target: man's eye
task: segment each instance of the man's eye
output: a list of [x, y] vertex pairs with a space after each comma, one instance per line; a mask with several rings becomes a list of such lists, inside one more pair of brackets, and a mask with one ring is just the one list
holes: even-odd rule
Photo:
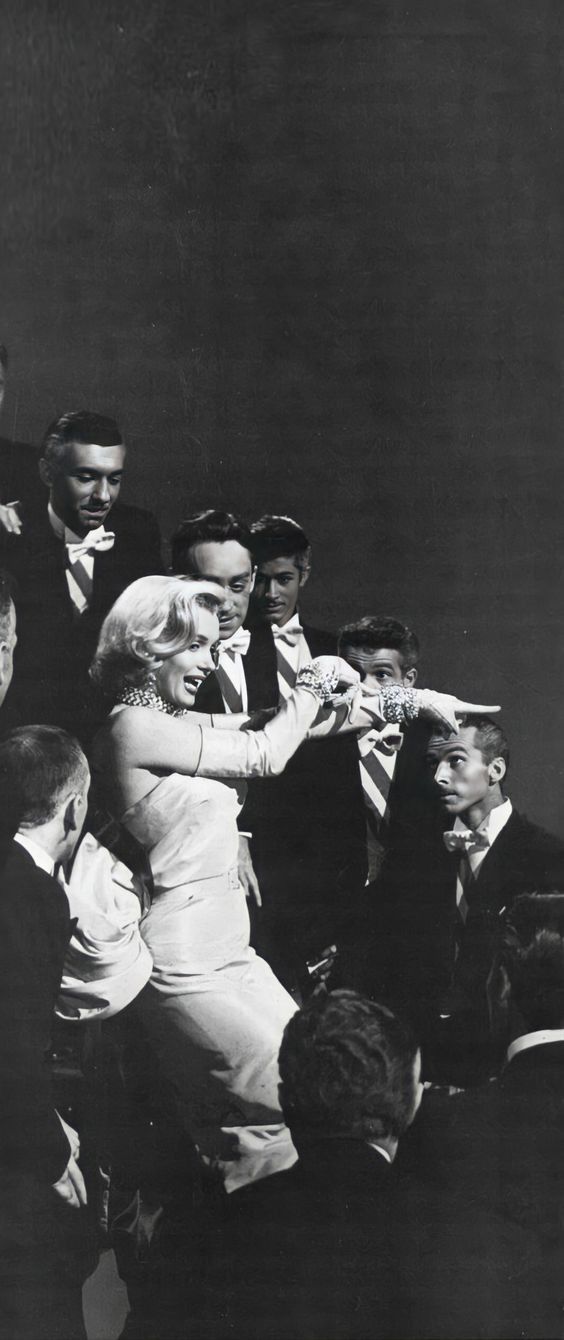
[[121, 483], [121, 475], [119, 476], [110, 476], [108, 482], [113, 487], [118, 487]]
[[234, 593], [239, 593], [244, 591], [246, 584], [237, 583], [239, 584], [232, 584], [230, 589]]

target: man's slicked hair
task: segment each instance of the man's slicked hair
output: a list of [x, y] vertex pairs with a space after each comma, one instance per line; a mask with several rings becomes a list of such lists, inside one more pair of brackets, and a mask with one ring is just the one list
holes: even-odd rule
[[397, 650], [401, 658], [403, 670], [407, 670], [417, 667], [419, 656], [419, 641], [415, 633], [396, 619], [385, 616], [366, 616], [357, 621], [349, 623], [340, 628], [338, 637], [340, 649], [345, 646], [355, 647], [377, 651], [383, 649]]
[[184, 573], [189, 576], [195, 575], [190, 554], [195, 545], [208, 542], [225, 543], [231, 541], [235, 541], [248, 551], [250, 556], [252, 552], [250, 531], [247, 523], [231, 513], [215, 509], [207, 509], [185, 519], [180, 523], [171, 540], [171, 552], [173, 571], [177, 573]]
[[52, 468], [61, 469], [67, 448], [73, 444], [83, 445], [118, 446], [125, 445], [117, 424], [113, 419], [88, 411], [83, 410], [64, 414], [52, 422], [47, 429], [42, 441], [40, 452], [40, 458], [45, 460]]
[[386, 1008], [347, 989], [313, 996], [286, 1026], [279, 1055], [281, 1106], [289, 1127], [298, 1137], [316, 1134], [347, 1136], [369, 1140], [388, 1136], [399, 1137], [412, 1119], [415, 1095], [414, 1064], [418, 1047], [407, 1027]]
[[564, 1027], [564, 889], [518, 896], [507, 914], [501, 933], [500, 960], [506, 970], [511, 986], [511, 997], [522, 1017], [528, 1031]]
[[487, 765], [497, 758], [503, 758], [508, 770], [510, 759], [509, 745], [505, 733], [497, 721], [484, 715], [477, 715], [469, 714], [459, 720], [460, 727], [473, 728], [475, 732], [475, 745], [481, 753], [484, 761]]
[[302, 527], [289, 516], [266, 514], [252, 524], [251, 529], [253, 559], [257, 565], [280, 558], [292, 559], [301, 572], [308, 569], [311, 563], [311, 545]]
[[33, 828], [49, 822], [54, 816], [67, 795], [84, 790], [88, 776], [88, 766], [86, 758], [77, 740], [62, 729], [46, 725], [31, 725], [16, 728], [0, 740], [0, 833], [5, 837], [14, 833], [22, 825]]

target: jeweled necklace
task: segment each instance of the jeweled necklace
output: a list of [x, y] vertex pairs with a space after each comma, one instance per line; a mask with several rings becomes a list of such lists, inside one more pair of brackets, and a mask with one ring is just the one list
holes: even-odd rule
[[137, 688], [130, 687], [123, 690], [117, 699], [117, 703], [134, 706], [145, 706], [175, 717], [183, 717], [189, 715], [190, 709], [177, 708], [171, 703], [161, 697], [151, 685]]

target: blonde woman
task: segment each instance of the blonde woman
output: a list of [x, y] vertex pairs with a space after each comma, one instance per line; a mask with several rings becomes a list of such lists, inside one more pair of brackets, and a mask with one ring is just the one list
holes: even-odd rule
[[[205, 1161], [221, 1168], [227, 1190], [290, 1165], [297, 1158], [279, 1106], [277, 1057], [283, 1030], [297, 1005], [250, 946], [246, 898], [237, 878], [238, 818], [244, 778], [279, 773], [312, 727], [322, 705], [332, 705], [337, 694], [354, 691], [360, 680], [355, 670], [337, 658], [324, 657], [301, 670], [293, 693], [263, 730], [245, 731], [246, 717], [205, 717], [192, 711], [199, 684], [213, 670], [219, 627], [217, 615], [224, 593], [212, 584], [156, 576], [139, 579], [121, 594], [103, 624], [91, 675], [115, 705], [93, 748], [93, 764], [110, 809], [147, 850], [154, 881], [154, 901], [140, 928], [153, 960], [152, 978], [136, 1004], [163, 1072], [176, 1088], [185, 1124]], [[374, 718], [400, 720], [403, 702], [406, 713], [418, 711], [415, 690], [401, 690], [386, 704], [386, 690], [372, 697], [371, 711], [357, 715], [356, 725], [374, 725]], [[434, 715], [455, 729], [454, 700], [435, 694]]]

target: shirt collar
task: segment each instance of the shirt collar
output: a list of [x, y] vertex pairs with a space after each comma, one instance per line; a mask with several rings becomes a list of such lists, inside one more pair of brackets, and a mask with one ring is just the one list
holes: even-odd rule
[[383, 1147], [377, 1143], [373, 1141], [368, 1141], [369, 1146], [381, 1155], [385, 1160], [388, 1164], [392, 1165], [392, 1159], [388, 1150]]
[[523, 1051], [550, 1043], [564, 1042], [564, 1028], [549, 1029], [534, 1031], [514, 1039], [508, 1048], [506, 1060], [507, 1065], [518, 1054]]
[[51, 856], [25, 833], [19, 831], [14, 835], [14, 840], [26, 850], [36, 865], [50, 875], [54, 875], [55, 863]]
[[[490, 812], [478, 827], [477, 832], [485, 835], [488, 839], [489, 845], [492, 845], [508, 821], [512, 812], [512, 801], [508, 798]], [[471, 831], [461, 818], [457, 815], [453, 827], [453, 831], [460, 832], [467, 832]]]

